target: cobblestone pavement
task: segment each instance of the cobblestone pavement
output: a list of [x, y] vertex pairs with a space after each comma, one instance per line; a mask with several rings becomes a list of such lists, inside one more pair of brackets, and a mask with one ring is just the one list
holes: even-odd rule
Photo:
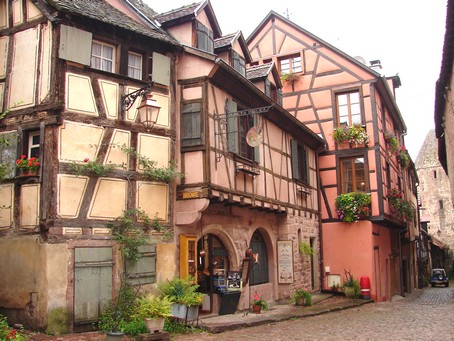
[[437, 287], [420, 290], [404, 298], [397, 298], [390, 302], [368, 304], [360, 307], [322, 315], [280, 322], [216, 334], [205, 333], [175, 336], [172, 341], [188, 340], [257, 341], [326, 340], [381, 340], [454, 340], [454, 291], [451, 287], [445, 288]]

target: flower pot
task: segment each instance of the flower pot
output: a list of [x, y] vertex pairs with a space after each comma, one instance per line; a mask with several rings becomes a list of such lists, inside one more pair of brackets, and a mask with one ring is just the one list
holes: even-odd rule
[[199, 306], [188, 306], [187, 308], [187, 312], [186, 319], [189, 320], [197, 320], [198, 318], [199, 310]]
[[145, 318], [145, 323], [150, 333], [161, 332], [163, 329], [164, 328], [165, 318], [161, 317], [159, 318]]
[[172, 306], [171, 315], [174, 317], [182, 319], [186, 319], [188, 306], [185, 306], [187, 305], [174, 303]]
[[37, 174], [37, 170], [33, 170], [29, 169], [19, 168], [19, 176], [24, 177], [32, 176], [36, 176]]
[[295, 305], [298, 306], [304, 306], [305, 301], [304, 297], [299, 297], [295, 299]]
[[122, 332], [106, 332], [106, 341], [117, 341], [122, 340], [124, 333]]
[[258, 305], [252, 305], [252, 312], [258, 314], [262, 313], [261, 312], [261, 310], [262, 306]]

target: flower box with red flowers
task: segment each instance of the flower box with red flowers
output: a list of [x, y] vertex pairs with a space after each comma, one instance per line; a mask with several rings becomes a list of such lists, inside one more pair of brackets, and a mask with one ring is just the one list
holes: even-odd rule
[[34, 157], [28, 158], [24, 155], [20, 155], [22, 156], [20, 158], [16, 160], [16, 166], [19, 170], [22, 176], [23, 175], [36, 175], [37, 172], [40, 166], [40, 164], [39, 159]]

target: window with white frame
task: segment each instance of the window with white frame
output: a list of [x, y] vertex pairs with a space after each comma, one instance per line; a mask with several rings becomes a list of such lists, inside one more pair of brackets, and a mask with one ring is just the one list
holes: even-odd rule
[[336, 97], [337, 111], [338, 125], [345, 125], [350, 126], [358, 124], [360, 125], [362, 124], [361, 113], [360, 96], [359, 91], [354, 91], [352, 92], [337, 94]]
[[129, 77], [137, 79], [142, 79], [142, 55], [132, 52], [128, 52], [128, 77]]
[[279, 59], [279, 67], [281, 74], [289, 74], [293, 73], [302, 72], [302, 68], [301, 57], [302, 56], [296, 55], [292, 56], [287, 56]]
[[113, 72], [115, 63], [115, 47], [112, 45], [106, 44], [102, 42], [96, 41], [92, 41], [91, 65], [92, 68], [109, 72]]
[[35, 158], [39, 158], [40, 148], [40, 136], [39, 131], [33, 131], [29, 133], [28, 138], [28, 146], [27, 154], [28, 158], [35, 157]]

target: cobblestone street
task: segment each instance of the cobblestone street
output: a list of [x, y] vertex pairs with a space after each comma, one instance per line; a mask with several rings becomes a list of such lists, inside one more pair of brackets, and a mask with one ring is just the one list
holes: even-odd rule
[[398, 298], [390, 302], [368, 304], [358, 308], [345, 310], [312, 317], [292, 320], [216, 334], [198, 334], [175, 336], [172, 340], [216, 340], [231, 341], [235, 340], [250, 341], [285, 340], [454, 340], [454, 291], [451, 287], [445, 288], [437, 287], [420, 290], [404, 298]]

